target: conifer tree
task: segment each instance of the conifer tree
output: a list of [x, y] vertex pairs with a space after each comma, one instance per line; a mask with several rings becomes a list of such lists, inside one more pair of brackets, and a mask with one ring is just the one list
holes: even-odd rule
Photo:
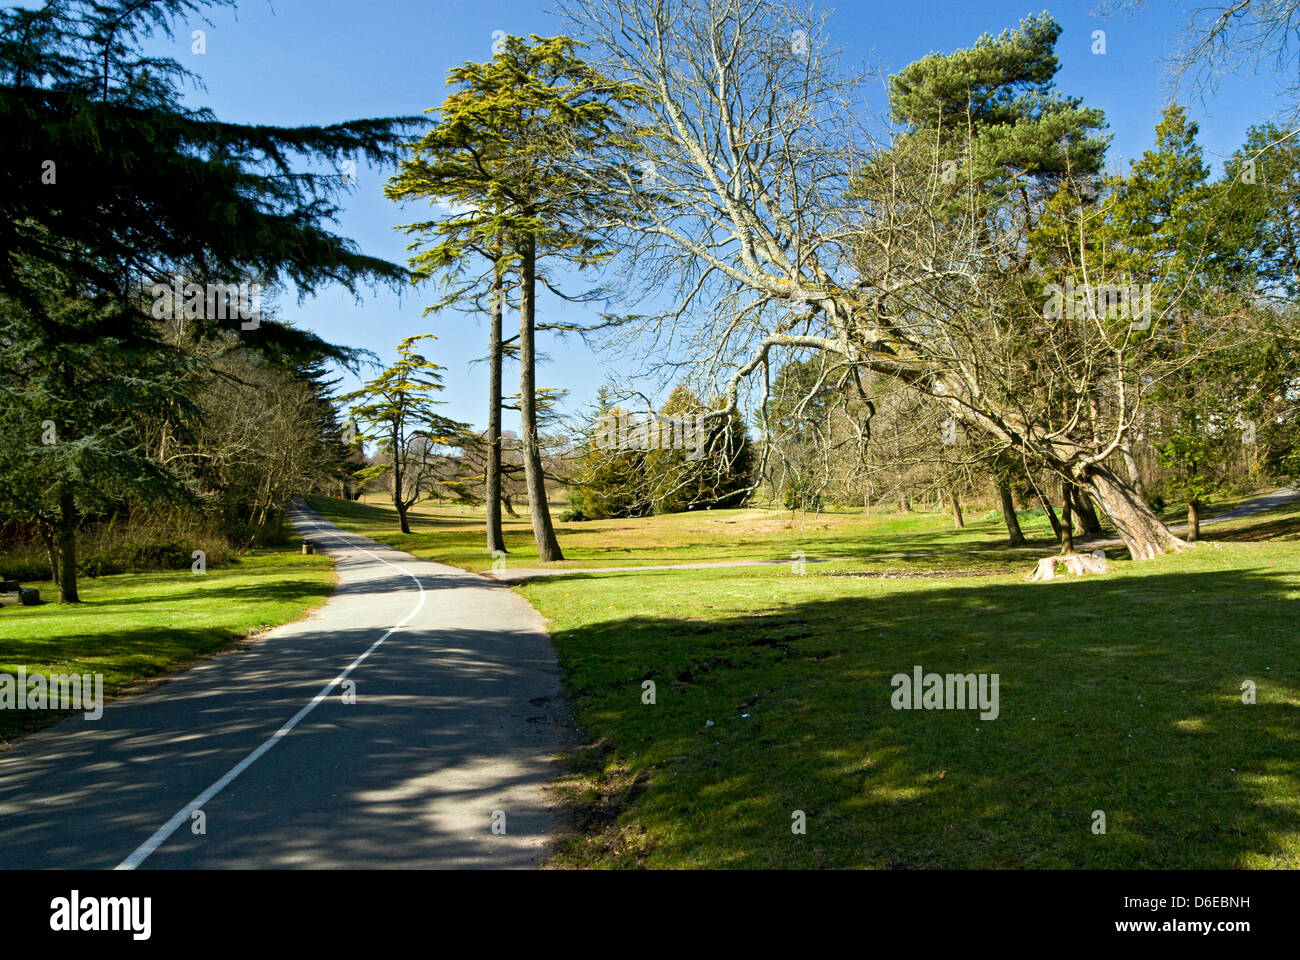
[[398, 346], [399, 359], [361, 387], [340, 397], [340, 403], [351, 404], [350, 415], [375, 442], [380, 459], [356, 473], [362, 484], [388, 475], [391, 486], [392, 502], [398, 514], [401, 533], [411, 534], [407, 512], [426, 491], [416, 470], [429, 445], [458, 446], [462, 441], [468, 426], [437, 414], [437, 408], [442, 402], [433, 398], [442, 388], [441, 367], [417, 352], [418, 341], [436, 339], [431, 333], [404, 338]]
[[[7, 418], [21, 420], [15, 435], [31, 439], [45, 420], [56, 419], [57, 444], [23, 445], [0, 488], [0, 494], [36, 485], [56, 490], [62, 600], [77, 601], [75, 539], [80, 516], [117, 484], [137, 485], [159, 473], [123, 444], [131, 417], [170, 391], [186, 358], [159, 342], [150, 308], [158, 304], [157, 285], [185, 282], [296, 287], [301, 295], [335, 282], [355, 293], [360, 283], [403, 283], [404, 268], [360, 253], [352, 242], [328, 230], [347, 177], [301, 167], [312, 160], [341, 170], [344, 160], [392, 161], [408, 120], [361, 120], [324, 127], [278, 127], [224, 123], [209, 111], [183, 106], [180, 91], [193, 77], [175, 61], [144, 55], [141, 43], [154, 34], [170, 35], [173, 23], [230, 0], [50, 0], [37, 9], [0, 10], [0, 122], [5, 130], [6, 161], [0, 168], [0, 293], [7, 307], [0, 341], [21, 351], [6, 351], [0, 378], [9, 391]], [[202, 313], [212, 330], [235, 330], [247, 346], [281, 358], [312, 356], [350, 362], [353, 354], [280, 323], [211, 310]]]
[[[560, 292], [539, 267], [548, 257], [579, 269], [598, 266], [611, 256], [610, 236], [618, 221], [605, 186], [611, 178], [626, 178], [631, 140], [622, 124], [619, 107], [636, 101], [637, 89], [609, 81], [579, 57], [574, 39], [507, 37], [490, 63], [468, 63], [451, 71], [449, 82], [458, 88], [440, 107], [440, 123], [419, 141], [386, 192], [391, 199], [423, 197], [457, 205], [451, 217], [407, 225], [406, 231], [430, 237], [413, 261], [417, 276], [445, 275], [449, 290], [441, 305], [485, 294], [494, 307], [490, 362], [496, 370], [500, 357], [497, 312], [507, 268], [514, 274], [520, 317], [519, 331], [521, 446], [534, 535], [542, 561], [563, 559], [547, 505], [539, 442], [536, 375], [537, 292], [539, 284], [556, 293]], [[489, 397], [489, 445], [499, 446], [499, 390]], [[500, 541], [489, 513], [488, 544], [493, 550]], [[468, 261], [471, 254], [490, 264], [486, 273], [477, 271]], [[488, 469], [500, 474], [499, 462]]]

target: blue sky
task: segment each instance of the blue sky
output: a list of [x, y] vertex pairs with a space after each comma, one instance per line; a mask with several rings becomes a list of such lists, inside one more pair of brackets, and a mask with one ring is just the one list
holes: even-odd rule
[[[150, 45], [154, 52], [167, 52], [202, 77], [207, 88], [189, 96], [227, 121], [286, 125], [330, 123], [354, 118], [416, 114], [443, 101], [447, 69], [465, 61], [490, 59], [493, 32], [552, 35], [563, 30], [544, 2], [443, 2], [439, 0], [274, 0], [243, 0], [236, 10], [216, 9], [206, 30], [206, 55], [193, 55], [189, 30], [178, 31], [175, 42]], [[1050, 3], [1045, 8], [1063, 25], [1057, 89], [1105, 110], [1114, 137], [1110, 161], [1125, 164], [1149, 145], [1154, 125], [1170, 95], [1161, 63], [1182, 31], [1189, 5], [1156, 0], [1139, 15], [1094, 16], [1095, 0]], [[486, 322], [457, 313], [420, 318], [432, 291], [413, 291], [400, 296], [382, 290], [358, 303], [342, 291], [328, 291], [299, 306], [292, 296], [281, 304], [286, 319], [334, 342], [367, 348], [389, 361], [400, 338], [430, 331], [440, 338], [428, 353], [445, 367], [445, 414], [483, 424], [487, 378], [486, 365], [472, 363], [485, 352]], [[878, 61], [893, 71], [928, 53], [967, 46], [984, 32], [996, 33], [1043, 9], [1042, 2], [946, 2], [927, 0], [885, 3], [861, 1], [832, 4], [831, 38], [850, 62]], [[1247, 75], [1228, 79], [1213, 98], [1187, 105], [1201, 127], [1201, 141], [1213, 165], [1242, 142], [1247, 126], [1267, 118], [1277, 109], [1270, 80]], [[406, 238], [392, 227], [419, 216], [384, 199], [381, 190], [389, 172], [362, 168], [337, 228], [369, 253], [404, 263]], [[606, 374], [603, 359], [572, 338], [541, 344], [548, 361], [539, 372], [539, 384], [569, 389], [571, 410], [589, 403]], [[1094, 55], [1092, 31], [1106, 30], [1106, 54]], [[579, 308], [543, 301], [543, 310], [572, 316]], [[870, 105], [882, 109], [883, 95]], [[518, 375], [508, 369], [507, 385]]]

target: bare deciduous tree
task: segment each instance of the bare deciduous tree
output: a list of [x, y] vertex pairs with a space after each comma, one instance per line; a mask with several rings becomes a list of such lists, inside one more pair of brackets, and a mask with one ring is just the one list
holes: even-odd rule
[[[841, 75], [827, 47], [823, 21], [811, 9], [736, 0], [564, 0], [562, 7], [600, 53], [602, 70], [650, 92], [641, 116], [643, 157], [630, 159], [625, 188], [631, 199], [639, 188], [631, 160], [650, 160], [655, 172], [653, 194], [643, 198], [644, 221], [630, 225], [631, 258], [644, 283], [673, 299], [641, 328], [659, 351], [690, 359], [700, 378], [718, 383], [734, 410], [744, 382], [791, 348], [823, 350], [859, 373], [888, 376], [931, 398], [988, 440], [990, 455], [1010, 451], [1083, 487], [1111, 520], [1136, 559], [1184, 547], [1109, 463], [1130, 427], [1138, 399], [1122, 374], [1134, 339], [1128, 327], [1090, 317], [1044, 318], [1041, 295], [1022, 287], [1032, 216], [1011, 203], [990, 209], [980, 184], [949, 183], [943, 146], [890, 130], [882, 138], [857, 127], [859, 77]], [[1013, 197], [1031, 207], [1044, 199], [1022, 188]]]

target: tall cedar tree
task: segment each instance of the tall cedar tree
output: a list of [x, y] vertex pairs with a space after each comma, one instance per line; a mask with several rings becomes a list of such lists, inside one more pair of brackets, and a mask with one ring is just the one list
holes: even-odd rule
[[[539, 261], [551, 257], [580, 269], [599, 265], [610, 257], [609, 234], [617, 220], [603, 185], [610, 176], [625, 181], [629, 140], [619, 108], [637, 102], [637, 89], [608, 80], [574, 54], [578, 44], [570, 38], [506, 37], [491, 62], [469, 63], [450, 71], [449, 83], [459, 88], [441, 105], [439, 124], [412, 148], [412, 155], [385, 191], [392, 200], [422, 197], [455, 205], [447, 218], [406, 226], [408, 232], [433, 237], [411, 261], [417, 276], [444, 275], [449, 289], [443, 303], [455, 302], [486, 288], [493, 305], [491, 359], [494, 374], [489, 406], [488, 549], [503, 549], [493, 487], [499, 490], [500, 463], [499, 310], [506, 271], [513, 272], [519, 293], [521, 450], [534, 535], [543, 562], [563, 559], [550, 517], [540, 452], [535, 371], [536, 295], [539, 280], [556, 291], [539, 273]], [[485, 274], [467, 276], [469, 257], [486, 258], [490, 265]]]

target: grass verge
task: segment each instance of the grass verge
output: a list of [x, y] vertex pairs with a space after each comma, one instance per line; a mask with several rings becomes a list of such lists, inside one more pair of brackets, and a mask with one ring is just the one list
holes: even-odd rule
[[[261, 549], [232, 565], [210, 569], [200, 577], [187, 570], [115, 575], [81, 581], [81, 604], [0, 608], [0, 673], [15, 674], [21, 665], [30, 673], [103, 674], [105, 696], [119, 693], [133, 683], [165, 673], [270, 628], [300, 618], [326, 600], [336, 583], [331, 562], [323, 555], [305, 556], [287, 549]], [[6, 741], [62, 719], [63, 712], [4, 710], [0, 712], [0, 740]], [[58, 595], [53, 583], [36, 584], [44, 598]]]

